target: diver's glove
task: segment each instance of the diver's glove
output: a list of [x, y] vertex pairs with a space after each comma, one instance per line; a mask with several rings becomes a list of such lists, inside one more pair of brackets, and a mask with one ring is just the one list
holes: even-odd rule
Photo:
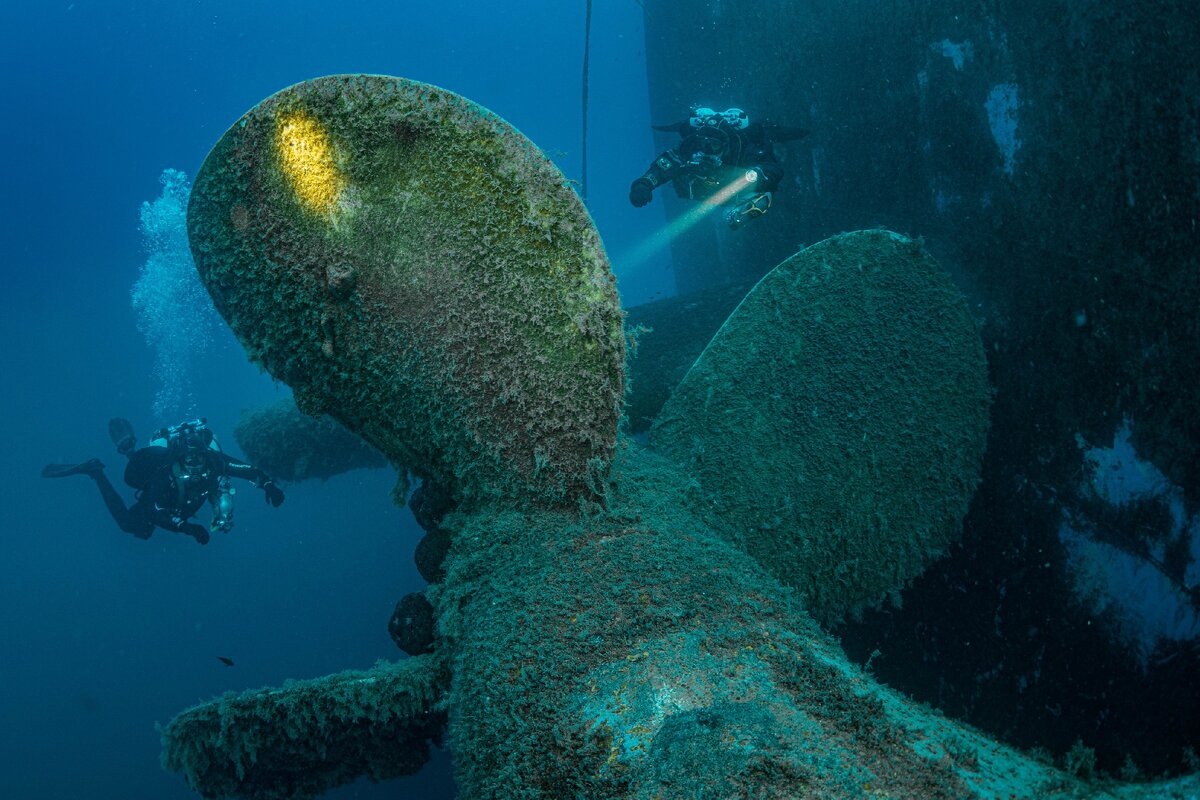
[[283, 491], [272, 481], [268, 480], [262, 484], [260, 488], [264, 490], [266, 501], [273, 507], [278, 507], [284, 502], [285, 496]]
[[180, 532], [192, 538], [200, 545], [206, 545], [210, 540], [209, 532], [202, 526], [196, 523], [184, 522], [179, 525], [179, 532]]
[[642, 207], [650, 203], [652, 198], [653, 186], [649, 180], [643, 177], [634, 181], [631, 186], [629, 197], [631, 204], [635, 207]]
[[783, 169], [777, 163], [771, 162], [755, 165], [747, 170], [745, 176], [746, 182], [752, 184], [757, 192], [769, 192], [775, 189], [782, 180], [784, 173]]

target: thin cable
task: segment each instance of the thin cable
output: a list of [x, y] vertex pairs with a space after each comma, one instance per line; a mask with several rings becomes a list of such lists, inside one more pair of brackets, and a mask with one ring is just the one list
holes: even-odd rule
[[585, 35], [585, 45], [583, 59], [582, 88], [582, 141], [581, 158], [582, 162], [581, 191], [582, 200], [586, 203], [587, 197], [587, 146], [588, 112], [589, 59], [590, 49], [590, 32], [592, 12], [592, 0], [586, 0]]

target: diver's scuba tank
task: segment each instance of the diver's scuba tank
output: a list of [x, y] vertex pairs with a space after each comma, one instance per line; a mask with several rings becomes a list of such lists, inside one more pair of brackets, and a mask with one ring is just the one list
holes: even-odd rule
[[213, 515], [210, 525], [210, 530], [228, 533], [233, 527], [234, 497], [236, 490], [227, 477], [223, 477], [218, 480], [217, 495], [213, 504]]

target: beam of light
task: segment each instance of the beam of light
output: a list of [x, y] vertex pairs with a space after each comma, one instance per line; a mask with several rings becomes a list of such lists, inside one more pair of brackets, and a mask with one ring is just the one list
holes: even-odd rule
[[296, 197], [307, 210], [329, 216], [336, 209], [346, 182], [335, 163], [333, 142], [325, 128], [312, 116], [301, 111], [282, 114], [278, 119], [276, 134], [276, 147], [282, 168]]
[[703, 219], [723, 206], [739, 192], [757, 181], [757, 173], [752, 170], [747, 172], [742, 180], [734, 180], [706, 199], [699, 202], [684, 214], [680, 215], [661, 229], [652, 234], [626, 254], [626, 258], [620, 259], [621, 271], [628, 274], [640, 269], [643, 265]]

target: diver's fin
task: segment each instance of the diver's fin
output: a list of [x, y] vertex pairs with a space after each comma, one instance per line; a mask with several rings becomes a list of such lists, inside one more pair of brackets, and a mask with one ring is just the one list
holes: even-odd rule
[[103, 472], [104, 464], [96, 458], [77, 464], [49, 464], [44, 467], [41, 474], [45, 478], [59, 478], [79, 474], [86, 474], [93, 477]]
[[126, 418], [118, 418], [110, 419], [108, 426], [110, 437], [120, 454], [128, 456], [136, 449], [136, 438], [132, 424]]

